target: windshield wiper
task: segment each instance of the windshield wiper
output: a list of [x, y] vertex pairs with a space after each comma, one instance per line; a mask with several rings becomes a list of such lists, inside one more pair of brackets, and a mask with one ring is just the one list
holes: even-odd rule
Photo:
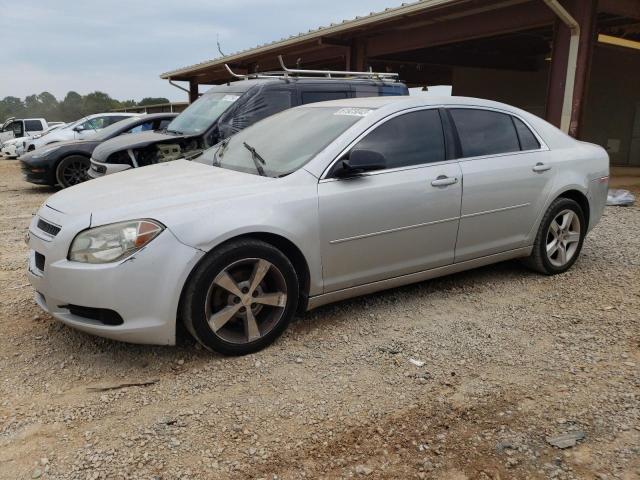
[[165, 132], [177, 135], [183, 135], [183, 132], [182, 132], [175, 130], [166, 129]]
[[245, 142], [243, 142], [244, 147], [251, 152], [252, 158], [258, 172], [262, 176], [266, 176], [265, 172], [261, 164], [266, 165], [265, 161], [259, 154], [254, 147]]

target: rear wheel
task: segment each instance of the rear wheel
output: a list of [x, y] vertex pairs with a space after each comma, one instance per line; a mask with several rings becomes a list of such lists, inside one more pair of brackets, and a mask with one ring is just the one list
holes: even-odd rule
[[89, 179], [88, 172], [90, 165], [90, 160], [84, 156], [76, 155], [70, 155], [72, 156], [65, 157], [58, 165], [56, 169], [56, 179], [58, 183], [63, 189], [83, 182]]
[[299, 290], [298, 279], [294, 268], [286, 256], [272, 245], [256, 240], [243, 240], [228, 244], [211, 253], [195, 271], [186, 287], [183, 302], [182, 317], [186, 327], [197, 340], [207, 348], [228, 355], [243, 355], [262, 349], [271, 343], [285, 330], [296, 310]]
[[562, 273], [568, 270], [576, 261], [580, 253], [587, 227], [584, 214], [579, 204], [572, 199], [564, 198], [558, 198], [551, 205], [547, 211], [540, 225], [534, 244], [532, 254], [527, 260], [528, 266], [535, 270], [548, 275]]

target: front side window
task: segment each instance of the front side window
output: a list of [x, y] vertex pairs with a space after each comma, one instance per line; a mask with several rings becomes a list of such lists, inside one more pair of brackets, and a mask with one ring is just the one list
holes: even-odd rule
[[13, 122], [12, 122], [7, 130], [12, 131], [13, 131], [14, 137], [18, 138], [24, 136], [24, 130], [22, 121], [18, 120]]
[[134, 127], [126, 132], [124, 133], [136, 133], [140, 132], [153, 130], [154, 122], [155, 121], [150, 121], [143, 123]]
[[371, 150], [383, 154], [386, 160], [388, 168], [394, 168], [426, 164], [445, 160], [445, 147], [444, 134], [439, 112], [435, 109], [430, 109], [408, 113], [392, 118], [376, 128], [356, 144], [351, 150]]
[[515, 127], [510, 115], [493, 111], [478, 109], [457, 109], [450, 109], [459, 136], [463, 157], [470, 157], [499, 154], [520, 151], [520, 146]]
[[176, 132], [180, 134], [194, 135], [203, 133], [218, 119], [220, 115], [234, 104], [240, 97], [243, 93], [221, 92], [216, 93], [208, 93], [202, 96], [181, 113], [168, 125], [167, 130], [171, 132]]
[[[297, 170], [303, 166], [345, 131], [369, 113], [370, 109], [358, 109], [334, 107], [299, 107], [281, 112], [243, 130], [208, 150], [197, 161], [212, 164], [221, 167], [253, 174], [257, 174], [261, 168], [266, 176], [279, 177]], [[260, 161], [252, 151], [258, 154], [264, 162]]]
[[40, 120], [25, 120], [25, 129], [28, 131], [41, 131], [44, 129]]

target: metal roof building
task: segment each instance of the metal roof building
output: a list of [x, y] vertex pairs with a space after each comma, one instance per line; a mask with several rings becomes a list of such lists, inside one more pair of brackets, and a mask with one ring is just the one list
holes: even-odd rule
[[201, 85], [220, 84], [231, 79], [223, 64], [229, 64], [236, 72], [247, 73], [279, 69], [277, 55], [283, 55], [287, 65], [318, 69], [395, 71], [410, 86], [452, 84], [454, 95], [477, 96], [506, 102], [528, 110], [545, 118], [574, 136], [607, 146], [614, 165], [640, 165], [640, 16], [640, 0], [421, 0], [313, 30], [232, 54], [163, 73], [161, 77], [172, 82], [186, 81], [191, 102], [198, 97]]

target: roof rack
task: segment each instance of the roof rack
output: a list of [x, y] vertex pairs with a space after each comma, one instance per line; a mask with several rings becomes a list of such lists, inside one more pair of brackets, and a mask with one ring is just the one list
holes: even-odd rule
[[369, 72], [345, 71], [319, 70], [289, 69], [285, 66], [282, 55], [278, 55], [279, 62], [282, 68], [282, 71], [267, 72], [250, 74], [238, 74], [232, 71], [228, 64], [224, 64], [226, 69], [233, 77], [246, 80], [246, 79], [267, 78], [287, 79], [291, 77], [316, 78], [331, 79], [336, 77], [341, 78], [375, 79], [380, 80], [392, 80], [399, 81], [399, 73], [367, 71]]

